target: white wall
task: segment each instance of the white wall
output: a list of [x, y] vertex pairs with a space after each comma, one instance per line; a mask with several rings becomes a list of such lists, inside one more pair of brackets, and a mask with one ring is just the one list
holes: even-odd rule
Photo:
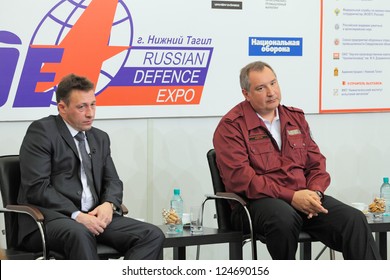
[[[220, 118], [206, 118], [139, 119], [117, 120], [96, 120], [94, 125], [106, 131], [111, 135], [113, 157], [125, 186], [124, 201], [128, 208], [132, 217], [143, 218], [151, 223], [162, 224], [161, 211], [168, 206], [173, 187], [181, 187], [186, 212], [193, 203], [200, 204], [205, 193], [212, 193], [211, 181], [205, 153], [212, 147], [212, 135]], [[347, 203], [359, 201], [369, 203], [374, 192], [378, 193], [383, 176], [390, 176], [390, 132], [388, 128], [390, 121], [390, 113], [367, 113], [359, 114], [309, 115], [307, 116], [314, 138], [327, 158], [328, 169], [333, 179], [327, 193]], [[0, 122], [0, 154], [17, 154], [23, 137], [29, 122]], [[201, 259], [228, 259], [228, 245], [202, 246]], [[215, 211], [213, 203], [209, 202], [206, 208], [206, 225], [212, 227], [217, 225], [212, 217]], [[270, 259], [264, 245], [258, 244], [260, 258]], [[194, 259], [195, 248], [189, 248], [188, 257]], [[245, 247], [245, 258], [250, 259], [249, 246]], [[319, 244], [314, 246], [314, 255], [322, 248]], [[171, 252], [168, 248], [165, 252], [165, 258], [171, 258]], [[0, 246], [5, 246], [3, 240]], [[328, 258], [327, 252], [323, 258]]]

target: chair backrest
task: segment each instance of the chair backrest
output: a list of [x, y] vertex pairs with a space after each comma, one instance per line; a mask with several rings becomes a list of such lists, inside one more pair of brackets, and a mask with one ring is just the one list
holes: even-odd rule
[[[231, 209], [230, 205], [227, 200], [223, 199], [215, 199], [218, 227], [221, 229], [232, 229], [231, 218]], [[222, 180], [217, 166], [216, 159], [216, 154], [213, 148], [207, 152], [207, 158], [211, 175], [214, 192], [215, 195], [218, 192], [225, 192], [225, 186]]]
[[[17, 204], [17, 200], [20, 183], [20, 174], [19, 155], [7, 155], [5, 156], [0, 156], [0, 189], [2, 198], [3, 208], [10, 204]], [[17, 214], [13, 213], [5, 213], [4, 215], [7, 249], [16, 249], [18, 242], [18, 227]]]

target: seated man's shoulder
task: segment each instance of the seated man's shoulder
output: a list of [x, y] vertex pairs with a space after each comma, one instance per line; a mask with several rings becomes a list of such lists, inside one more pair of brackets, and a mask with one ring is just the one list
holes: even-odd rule
[[92, 127], [90, 131], [90, 133], [92, 133], [98, 136], [100, 136], [109, 137], [108, 133], [105, 131], [96, 127]]
[[35, 122], [46, 122], [50, 121], [50, 122], [54, 120], [55, 120], [56, 116], [54, 115], [48, 115], [50, 116], [43, 117], [34, 121]]
[[38, 127], [46, 129], [50, 128], [55, 125], [55, 118], [57, 118], [53, 115], [51, 115], [33, 121], [30, 125], [30, 127]]
[[292, 112], [303, 114], [304, 114], [304, 111], [302, 109], [291, 106], [287, 106], [283, 105], [284, 108], [289, 111]]
[[231, 109], [224, 115], [223, 120], [228, 121], [234, 121], [238, 118], [243, 116], [244, 115], [244, 111], [243, 104], [241, 103], [239, 103]]

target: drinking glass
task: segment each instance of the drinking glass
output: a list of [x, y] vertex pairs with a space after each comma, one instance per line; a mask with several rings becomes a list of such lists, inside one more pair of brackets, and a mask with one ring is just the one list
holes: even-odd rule
[[191, 206], [190, 209], [190, 230], [191, 234], [195, 235], [197, 234], [201, 234], [203, 233], [202, 216], [202, 207], [200, 206]]

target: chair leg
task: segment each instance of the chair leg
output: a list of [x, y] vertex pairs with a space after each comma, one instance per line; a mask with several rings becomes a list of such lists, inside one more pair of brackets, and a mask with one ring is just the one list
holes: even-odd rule
[[335, 251], [333, 249], [329, 248], [330, 252], [330, 260], [335, 260]]
[[257, 244], [255, 239], [255, 241], [251, 241], [253, 240], [249, 238], [250, 239], [247, 239], [243, 240], [242, 245], [243, 246], [248, 243], [251, 242], [251, 248], [252, 260], [257, 260]]
[[302, 242], [300, 245], [300, 259], [303, 260], [311, 260], [311, 254], [312, 246], [311, 242]]
[[[333, 249], [329, 248], [330, 258], [330, 260], [335, 260], [335, 251]], [[326, 246], [324, 246], [320, 252], [318, 254], [315, 259], [316, 260], [318, 260], [320, 257], [328, 247]]]
[[318, 254], [315, 259], [316, 260], [318, 260], [326, 249], [329, 247], [325, 246], [324, 246]]
[[196, 260], [199, 260], [200, 254], [200, 245], [197, 245], [196, 256]]
[[256, 241], [253, 245], [252, 252], [252, 260], [257, 260], [257, 243]]
[[[202, 203], [201, 208], [201, 224], [203, 227], [203, 218], [205, 203], [210, 199], [206, 197]], [[200, 256], [200, 245], [197, 245], [196, 254], [196, 260], [199, 260]]]

